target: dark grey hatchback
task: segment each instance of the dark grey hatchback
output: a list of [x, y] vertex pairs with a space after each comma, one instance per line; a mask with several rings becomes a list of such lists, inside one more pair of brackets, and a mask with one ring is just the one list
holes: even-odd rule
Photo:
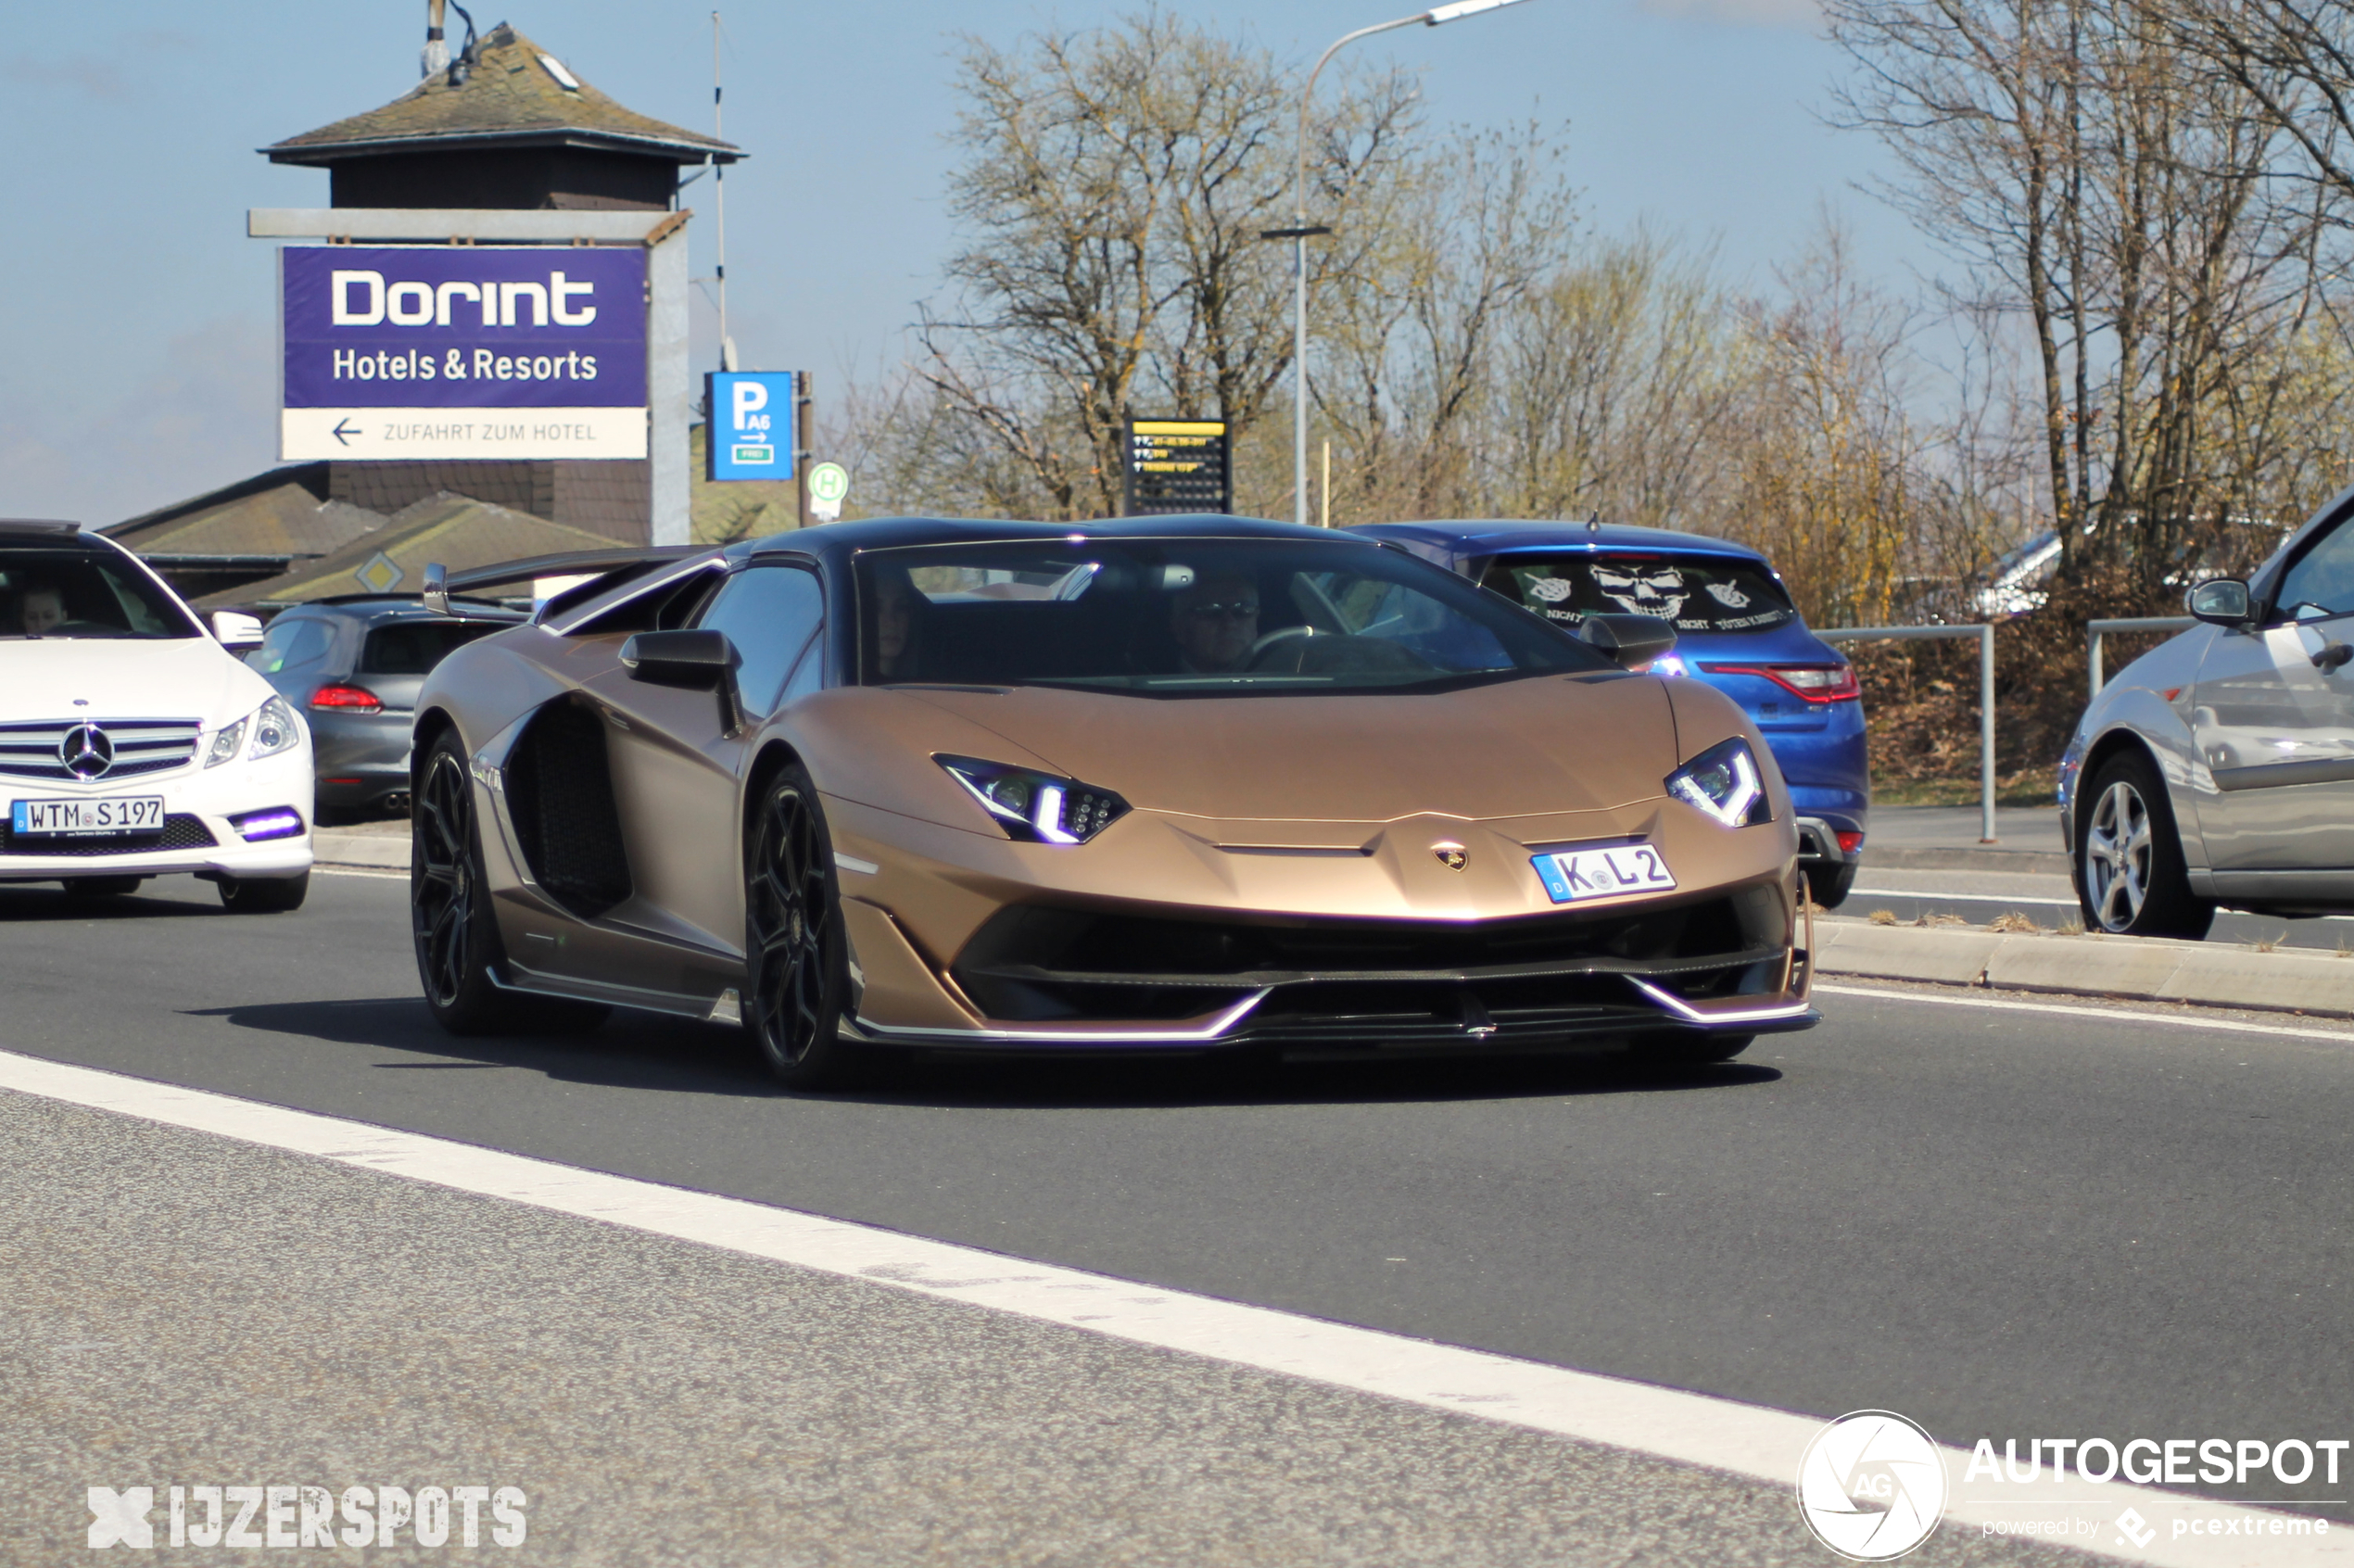
[[456, 647], [528, 620], [527, 614], [487, 601], [450, 601], [455, 620], [428, 612], [416, 598], [369, 597], [318, 601], [290, 608], [272, 622], [259, 648], [246, 657], [289, 702], [302, 709], [311, 730], [317, 776], [317, 810], [322, 820], [407, 809], [412, 710], [425, 676]]

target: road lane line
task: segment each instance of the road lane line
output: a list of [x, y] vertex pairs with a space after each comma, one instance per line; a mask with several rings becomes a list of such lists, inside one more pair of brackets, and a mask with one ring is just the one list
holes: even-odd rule
[[[1149, 1346], [1752, 1478], [1793, 1487], [1804, 1448], [1824, 1424], [1821, 1419], [1039, 1263], [844, 1220], [571, 1167], [407, 1132], [0, 1051], [0, 1088], [316, 1157]], [[2146, 1551], [2067, 1542], [2076, 1549], [2167, 1568], [2239, 1568], [2252, 1560], [2210, 1536], [2170, 1538], [2173, 1519], [2268, 1521], [2281, 1516], [2121, 1483], [2078, 1484], [2069, 1490], [2106, 1508], [2136, 1508], [2159, 1533]], [[2271, 1537], [2262, 1562], [2354, 1565], [2354, 1528], [2329, 1537]], [[1964, 1528], [2015, 1516], [2019, 1504], [1954, 1500], [1946, 1515]], [[1969, 1452], [1943, 1448], [1949, 1477], [1961, 1475]]]
[[2126, 1009], [2012, 1001], [2005, 999], [1873, 989], [1817, 981], [1812, 989], [1816, 993], [1884, 1000], [1999, 1010], [2066, 1015], [2112, 1021], [2147, 1022], [2191, 1029], [2328, 1041], [2338, 1043], [2354, 1043], [2354, 1030], [2340, 1031], [2263, 1025]]

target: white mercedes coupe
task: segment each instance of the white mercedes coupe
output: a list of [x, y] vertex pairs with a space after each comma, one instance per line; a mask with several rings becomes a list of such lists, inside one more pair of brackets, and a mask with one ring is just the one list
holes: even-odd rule
[[217, 639], [165, 582], [123, 548], [72, 525], [0, 521], [0, 882], [62, 882], [70, 895], [96, 898], [132, 893], [147, 877], [187, 873], [216, 883], [229, 911], [262, 913], [297, 909], [308, 890], [314, 785], [309, 729], [290, 704]]

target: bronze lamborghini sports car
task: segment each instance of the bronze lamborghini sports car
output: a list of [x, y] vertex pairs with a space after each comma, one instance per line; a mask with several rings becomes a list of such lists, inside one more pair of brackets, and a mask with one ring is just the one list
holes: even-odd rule
[[1590, 616], [1577, 637], [1400, 550], [1314, 528], [1221, 516], [1123, 520], [1079, 526], [905, 519], [833, 525], [705, 551], [646, 550], [592, 562], [601, 574], [548, 601], [529, 624], [465, 645], [436, 668], [416, 702], [412, 932], [434, 1015], [453, 1031], [588, 1024], [612, 1004], [742, 1023], [778, 1077], [799, 1088], [836, 1081], [875, 1049], [1274, 1051], [1290, 1056], [1613, 1047], [1686, 1064], [1729, 1058], [1755, 1034], [1814, 1023], [1791, 809], [1767, 749], [1736, 704], [1704, 685], [1635, 673], [1674, 633], [1647, 616]]

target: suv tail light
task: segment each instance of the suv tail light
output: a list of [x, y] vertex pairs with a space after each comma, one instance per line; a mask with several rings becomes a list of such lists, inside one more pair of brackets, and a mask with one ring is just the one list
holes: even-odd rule
[[381, 700], [373, 693], [364, 689], [346, 684], [329, 684], [319, 689], [310, 696], [310, 704], [314, 710], [323, 709], [364, 714], [380, 712], [384, 706]]
[[1745, 675], [1767, 679], [1809, 702], [1822, 703], [1860, 699], [1860, 685], [1850, 664], [1747, 664], [1710, 663], [1701, 667], [1709, 674]]

